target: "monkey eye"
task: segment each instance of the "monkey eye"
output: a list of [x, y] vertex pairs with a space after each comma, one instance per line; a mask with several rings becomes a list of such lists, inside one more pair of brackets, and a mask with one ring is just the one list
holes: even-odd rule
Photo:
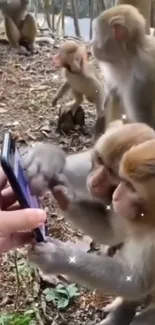
[[130, 191], [135, 192], [137, 192], [135, 188], [133, 186], [129, 181], [123, 180], [124, 183], [129, 190], [130, 188]]

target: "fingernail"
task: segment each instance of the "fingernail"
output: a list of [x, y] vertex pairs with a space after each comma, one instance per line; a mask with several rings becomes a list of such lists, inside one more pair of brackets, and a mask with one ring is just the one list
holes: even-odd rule
[[42, 210], [40, 208], [39, 210], [38, 208], [37, 213], [39, 217], [39, 221], [41, 225], [42, 224], [46, 221], [47, 217], [46, 213]]

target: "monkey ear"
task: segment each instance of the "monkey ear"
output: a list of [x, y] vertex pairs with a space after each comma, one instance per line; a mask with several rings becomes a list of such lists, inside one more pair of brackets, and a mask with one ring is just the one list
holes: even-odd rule
[[124, 25], [124, 18], [122, 16], [118, 16], [113, 18], [110, 20], [110, 26], [112, 27], [112, 31], [113, 37], [114, 39], [120, 41], [125, 39], [126, 38], [126, 34], [127, 30], [125, 26]]
[[52, 60], [54, 64], [57, 68], [62, 67], [62, 62], [61, 58], [59, 54], [55, 55], [53, 55], [52, 58]]

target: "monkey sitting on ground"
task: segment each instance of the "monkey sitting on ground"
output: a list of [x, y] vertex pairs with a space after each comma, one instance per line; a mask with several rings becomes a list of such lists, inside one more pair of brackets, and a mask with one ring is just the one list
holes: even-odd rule
[[[79, 250], [75, 245], [62, 242], [51, 238], [51, 242], [38, 244], [34, 245], [29, 253], [29, 258], [30, 262], [40, 268], [46, 273], [67, 274], [71, 277], [73, 281], [101, 290], [104, 294], [115, 295], [121, 295], [129, 304], [136, 303], [138, 300], [143, 299], [149, 295], [155, 296], [155, 261], [154, 257], [155, 253], [155, 215], [154, 217], [155, 201], [155, 140], [151, 140], [133, 147], [125, 153], [120, 163], [119, 171], [120, 183], [114, 192], [112, 204], [115, 213], [114, 217], [116, 222], [121, 223], [127, 232], [127, 235], [123, 245], [112, 258], [107, 256], [92, 256]], [[132, 324], [145, 324], [154, 325], [155, 321], [155, 309], [148, 309], [136, 316]], [[102, 320], [101, 325], [114, 324], [113, 320]], [[102, 229], [103, 233], [103, 239], [106, 234], [107, 228], [106, 222]], [[69, 263], [70, 256], [75, 256], [76, 263]]]
[[63, 108], [60, 112], [60, 119], [69, 112], [71, 112], [74, 120], [76, 114], [79, 107], [83, 101], [83, 97], [85, 96], [89, 102], [94, 103], [97, 113], [97, 119], [95, 127], [95, 137], [97, 137], [103, 133], [105, 125], [105, 114], [104, 110], [103, 89], [103, 85], [99, 78], [95, 73], [93, 66], [88, 62], [87, 57], [86, 48], [82, 45], [80, 45], [73, 41], [68, 41], [59, 47], [59, 51], [57, 55], [52, 58], [56, 68], [64, 68], [65, 76], [66, 80], [57, 93], [52, 102], [52, 105], [55, 106], [58, 100], [62, 97], [71, 89], [74, 97], [73, 102], [68, 104], [67, 107]]
[[27, 9], [29, 4], [29, 0], [11, 0], [4, 3], [0, 4], [0, 8], [4, 17], [5, 30], [9, 41], [13, 48], [15, 48], [19, 54], [28, 54], [28, 52], [33, 52], [34, 49], [33, 46], [37, 32], [37, 28], [35, 20], [31, 14], [27, 12]]
[[9, 41], [12, 47], [16, 50], [18, 54], [22, 54], [27, 55], [31, 53], [36, 52], [36, 48], [34, 45], [35, 40], [38, 42], [47, 42], [51, 44], [53, 44], [53, 40], [47, 37], [37, 37], [36, 39], [37, 33], [37, 26], [34, 17], [29, 13], [27, 11], [29, 3], [29, 0], [11, 0], [4, 2], [0, 3], [0, 10], [1, 10], [4, 17], [4, 21], [6, 34]]
[[102, 12], [93, 22], [93, 52], [104, 75], [105, 91], [107, 97], [113, 90], [117, 90], [123, 105], [128, 120], [142, 122], [144, 122], [155, 128], [155, 55], [155, 41], [154, 37], [145, 34], [145, 19], [134, 6], [124, 4], [115, 6]]
[[[123, 154], [134, 145], [155, 138], [155, 132], [145, 124], [137, 123], [122, 126], [122, 121], [118, 121], [111, 124], [106, 132], [97, 142], [94, 148], [84, 152], [67, 156], [64, 167], [60, 153], [56, 152], [56, 147], [53, 147], [48, 144], [38, 144], [30, 150], [26, 164], [30, 181], [31, 187], [38, 190], [43, 191], [47, 188], [53, 189], [53, 193], [60, 207], [64, 211], [64, 216], [77, 228], [79, 228], [89, 235], [99, 243], [109, 245], [117, 245], [124, 241], [126, 235], [123, 228], [123, 223], [120, 224], [113, 214], [113, 210], [108, 210], [105, 204], [111, 204], [113, 191], [119, 183], [118, 170], [119, 166], [119, 162]], [[110, 316], [113, 320], [113, 325], [122, 324], [120, 322], [126, 319], [126, 325], [130, 323], [135, 311], [135, 304], [129, 304], [121, 298], [117, 299], [111, 305], [105, 308], [106, 313], [111, 311]], [[62, 171], [69, 181], [70, 185], [62, 178]], [[63, 191], [67, 189], [68, 194]], [[88, 185], [88, 190], [86, 187], [86, 182]]]

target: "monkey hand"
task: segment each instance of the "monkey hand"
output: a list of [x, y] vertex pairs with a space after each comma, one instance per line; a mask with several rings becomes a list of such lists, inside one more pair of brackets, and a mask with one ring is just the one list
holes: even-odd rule
[[63, 150], [61, 150], [58, 146], [37, 142], [34, 147], [30, 148], [29, 152], [24, 158], [23, 163], [27, 173], [28, 178], [30, 182], [30, 186], [33, 192], [37, 195], [41, 195], [44, 191], [48, 189], [52, 189], [54, 185], [62, 184], [67, 181], [65, 177], [62, 173], [65, 165], [66, 160], [66, 156]]
[[57, 103], [58, 99], [57, 96], [55, 96], [52, 101], [52, 106], [54, 107]]
[[69, 250], [69, 245], [58, 240], [51, 238], [53, 239], [49, 239], [47, 243], [36, 243], [36, 244], [32, 246], [28, 253], [28, 259], [29, 263], [30, 263], [42, 270], [45, 274], [52, 273], [56, 273], [63, 272], [63, 268], [69, 263], [69, 259], [70, 253], [69, 255], [70, 248]]
[[67, 211], [69, 208], [70, 203], [72, 203], [75, 199], [76, 194], [74, 192], [71, 188], [71, 187], [60, 185], [53, 187], [52, 193], [59, 206], [62, 211]]

